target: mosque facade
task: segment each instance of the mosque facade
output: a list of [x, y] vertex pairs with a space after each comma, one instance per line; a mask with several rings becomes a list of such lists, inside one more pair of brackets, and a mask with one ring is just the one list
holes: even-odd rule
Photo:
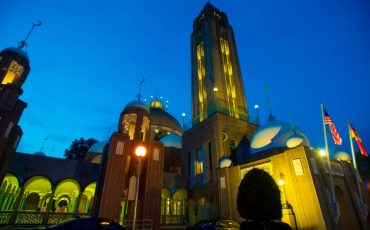
[[[107, 141], [99, 142], [92, 146], [82, 161], [54, 158], [39, 152], [33, 154], [13, 153], [22, 133], [17, 123], [26, 104], [17, 98], [22, 92], [21, 86], [30, 70], [28, 56], [19, 48], [7, 48], [0, 53], [1, 80], [0, 103], [0, 169], [2, 182], [0, 189], [0, 225], [16, 224], [25, 225], [51, 225], [78, 217], [105, 217], [132, 228], [133, 220], [149, 220], [148, 226], [153, 230], [168, 225], [191, 225], [200, 220], [217, 218], [241, 220], [236, 207], [236, 198], [239, 184], [244, 175], [254, 167], [261, 168], [270, 174], [279, 185], [283, 207], [283, 221], [295, 229], [369, 229], [369, 193], [360, 179], [356, 177], [348, 155], [344, 153], [328, 162], [318, 154], [318, 150], [311, 147], [308, 138], [298, 127], [290, 123], [278, 120], [271, 115], [267, 123], [261, 126], [249, 116], [233, 30], [225, 14], [208, 3], [194, 20], [191, 38], [191, 70], [192, 126], [186, 129], [167, 111], [160, 99], [154, 99], [147, 104], [138, 99], [126, 104], [118, 120], [117, 129]], [[133, 155], [138, 147], [146, 148], [146, 155], [142, 157]]]

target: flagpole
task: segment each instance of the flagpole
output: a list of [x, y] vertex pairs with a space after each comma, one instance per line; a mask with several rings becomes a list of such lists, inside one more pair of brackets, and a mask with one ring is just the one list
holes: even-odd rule
[[324, 106], [325, 105], [321, 104], [322, 116], [323, 127], [324, 135], [325, 144], [326, 154], [326, 158], [328, 166], [329, 171], [330, 183], [332, 195], [335, 201], [335, 196], [333, 183], [331, 167], [329, 155], [330, 155], [329, 152], [327, 136], [326, 128], [325, 123]]
[[351, 130], [353, 131], [350, 124], [349, 120], [347, 120], [348, 124], [348, 128], [350, 141], [351, 152], [353, 163], [355, 174], [357, 184], [359, 195], [360, 202], [361, 208], [362, 209], [363, 199], [362, 196], [360, 183], [359, 179], [359, 175], [357, 165], [355, 154], [353, 143], [353, 139]]
[[329, 156], [329, 152], [327, 136], [325, 123], [324, 106], [325, 105], [321, 104], [322, 120], [324, 136], [326, 152], [326, 158], [328, 166], [329, 172], [330, 182], [331, 192], [333, 200], [331, 201], [334, 209], [334, 212], [335, 218], [339, 218], [337, 216], [337, 208], [335, 196], [334, 189], [332, 174], [330, 160]]
[[350, 141], [351, 152], [353, 163], [354, 168], [356, 173], [357, 173], [357, 165], [355, 156], [353, 143], [352, 139], [351, 128], [349, 120], [347, 120], [348, 124], [348, 128]]

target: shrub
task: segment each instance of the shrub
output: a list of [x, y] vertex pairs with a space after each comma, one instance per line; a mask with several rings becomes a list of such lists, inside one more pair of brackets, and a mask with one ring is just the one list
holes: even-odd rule
[[280, 191], [277, 185], [272, 177], [265, 171], [260, 169], [254, 168], [247, 173], [242, 180], [239, 186], [238, 194], [237, 199], [237, 206], [240, 216], [248, 220], [259, 222], [266, 222], [274, 220], [280, 220], [282, 217], [282, 207], [280, 197]]

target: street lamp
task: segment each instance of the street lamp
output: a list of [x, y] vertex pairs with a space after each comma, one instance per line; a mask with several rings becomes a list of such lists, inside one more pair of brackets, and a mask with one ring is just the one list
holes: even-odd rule
[[139, 190], [140, 177], [140, 173], [141, 161], [143, 157], [145, 157], [147, 149], [143, 146], [137, 146], [135, 150], [135, 155], [137, 156], [138, 160], [137, 177], [136, 189], [135, 200], [134, 211], [133, 228], [135, 230], [136, 228], [136, 223], [137, 209]]
[[184, 111], [181, 115], [183, 120], [183, 132], [185, 128], [185, 119], [186, 115]]
[[256, 122], [258, 126], [260, 124], [259, 111], [259, 105], [257, 104], [253, 107], [256, 109], [257, 115]]

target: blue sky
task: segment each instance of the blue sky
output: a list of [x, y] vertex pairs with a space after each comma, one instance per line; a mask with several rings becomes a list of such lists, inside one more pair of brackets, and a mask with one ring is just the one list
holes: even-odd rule
[[[35, 29], [29, 40], [29, 46], [26, 50], [31, 60], [31, 71], [23, 87], [24, 93], [20, 98], [28, 103], [20, 122], [24, 134], [17, 151], [32, 153], [40, 150], [44, 137], [49, 136], [43, 151], [48, 155], [61, 157], [73, 139], [81, 137], [93, 137], [105, 141], [117, 127], [120, 112], [128, 102], [134, 99], [138, 89], [138, 81], [143, 75], [146, 80], [142, 87], [143, 97], [162, 96], [169, 101], [169, 112], [182, 122], [181, 113], [186, 112], [188, 122], [191, 114], [190, 73], [190, 38], [193, 20], [199, 13], [206, 1], [195, 0], [159, 1], [71, 1], [50, 1], [42, 0], [28, 1], [15, 0], [0, 2], [0, 49], [15, 46], [27, 33], [32, 23], [40, 19], [43, 25]], [[348, 144], [347, 118], [351, 120], [364, 142], [366, 148], [370, 151], [370, 92], [370, 2], [365, 0], [329, 1], [257, 1], [209, 1], [226, 14], [234, 30], [250, 115], [255, 115], [254, 104], [260, 104], [261, 121], [266, 121], [269, 109], [264, 92], [268, 84], [269, 88], [268, 95], [273, 113], [281, 120], [292, 121], [307, 134], [312, 144], [323, 146], [320, 104], [325, 104], [343, 139], [343, 148], [332, 148], [332, 152], [349, 149]]]

